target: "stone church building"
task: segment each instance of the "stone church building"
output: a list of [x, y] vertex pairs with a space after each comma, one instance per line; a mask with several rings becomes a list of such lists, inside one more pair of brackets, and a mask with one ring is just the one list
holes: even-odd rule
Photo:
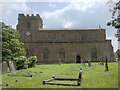
[[21, 34], [20, 41], [23, 42], [27, 53], [27, 57], [34, 55], [36, 55], [38, 59], [38, 64], [42, 64], [59, 63], [60, 59], [62, 63], [81, 63], [81, 62], [89, 60], [94, 61], [99, 61], [102, 59], [107, 57], [110, 60], [114, 60], [114, 57], [113, 48], [111, 44], [111, 40], [106, 40], [106, 34], [105, 29], [99, 28], [92, 28], [88, 29], [74, 28], [76, 29], [68, 28], [61, 28], [55, 29], [43, 28], [43, 22], [39, 14], [29, 16], [27, 13], [26, 17], [24, 14], [19, 14], [18, 17], [18, 21], [17, 30], [19, 30], [20, 36]]

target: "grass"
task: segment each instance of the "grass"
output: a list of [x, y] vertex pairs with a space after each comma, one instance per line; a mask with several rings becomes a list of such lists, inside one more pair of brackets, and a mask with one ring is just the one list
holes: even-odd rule
[[[80, 66], [82, 66], [82, 64], [67, 64], [57, 65], [59, 64], [53, 65], [36, 65], [36, 67], [35, 68], [31, 68], [17, 71], [14, 73], [9, 73], [12, 75], [17, 75], [15, 76], [7, 76], [7, 74], [3, 75], [2, 76], [2, 82], [5, 83], [15, 81], [17, 78], [18, 82], [6, 87], [7, 86], [3, 86], [3, 88], [118, 88], [118, 62], [113, 62], [115, 63], [108, 63], [109, 71], [107, 72], [105, 72], [104, 67], [103, 65], [98, 65], [98, 63], [92, 63], [92, 66], [90, 67], [88, 67], [88, 64], [84, 65], [83, 66], [83, 80], [81, 86], [67, 86], [49, 85], [44, 85], [42, 84], [43, 80], [47, 80], [54, 76], [58, 78], [78, 78], [78, 74], [80, 70]], [[25, 77], [25, 75], [34, 74], [34, 73], [39, 74], [33, 77]], [[65, 82], [69, 83], [69, 82], [74, 84], [77, 82], [73, 82], [69, 81], [70, 82], [64, 81], [58, 81], [60, 82], [67, 83]], [[44, 73], [39, 73], [42, 72]]]

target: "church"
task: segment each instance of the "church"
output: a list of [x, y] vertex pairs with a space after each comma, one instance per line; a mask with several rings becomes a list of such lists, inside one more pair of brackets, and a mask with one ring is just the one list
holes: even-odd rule
[[111, 44], [111, 40], [107, 40], [106, 37], [106, 30], [101, 28], [59, 28], [54, 29], [50, 28], [43, 28], [43, 21], [39, 14], [34, 15], [32, 14], [33, 15], [26, 14], [28, 15], [20, 14], [18, 16], [18, 21], [17, 30], [19, 31], [20, 35], [20, 41], [24, 43], [24, 47], [25, 47], [27, 57], [33, 56], [33, 55], [37, 56], [38, 59], [37, 64], [54, 64], [59, 63], [60, 59], [61, 61], [61, 63], [79, 63], [90, 60], [92, 62], [100, 61], [103, 59], [108, 58], [108, 60], [114, 61], [114, 58], [113, 47]]

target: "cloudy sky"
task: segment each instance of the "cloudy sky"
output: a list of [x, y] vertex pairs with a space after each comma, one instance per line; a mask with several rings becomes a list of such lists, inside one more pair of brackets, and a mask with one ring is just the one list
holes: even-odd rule
[[8, 25], [11, 25], [15, 29], [18, 22], [17, 19], [18, 18], [18, 14], [22, 13], [25, 14], [40, 14], [40, 15], [43, 20], [43, 27], [46, 28], [98, 28], [100, 24], [102, 29], [103, 28], [106, 29], [106, 33], [107, 39], [112, 39], [112, 44], [114, 48], [114, 51], [116, 51], [118, 47], [118, 43], [117, 40], [114, 35], [116, 31], [115, 29], [107, 26], [106, 24], [111, 18], [111, 14], [109, 11], [110, 8], [107, 0], [106, 1], [104, 0], [77, 0], [77, 2], [73, 1], [68, 2], [68, 0], [61, 1], [57, 0], [57, 2], [53, 1], [55, 0], [50, 1], [52, 2], [44, 0], [44, 2], [41, 0], [33, 0], [35, 1], [29, 0], [21, 0], [23, 1], [17, 0], [13, 0], [9, 2], [9, 0], [4, 1], [0, 2], [0, 21], [2, 21]]

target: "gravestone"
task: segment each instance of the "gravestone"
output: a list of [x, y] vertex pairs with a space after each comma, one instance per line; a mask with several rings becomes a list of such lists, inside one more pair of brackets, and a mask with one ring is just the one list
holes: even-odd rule
[[80, 85], [82, 81], [82, 65], [80, 68], [80, 72], [79, 72], [77, 85], [80, 86]]
[[105, 64], [105, 72], [109, 71], [108, 70], [108, 59], [106, 57]]
[[9, 60], [8, 65], [10, 69], [10, 72], [15, 72], [15, 68], [13, 62], [14, 61], [10, 61]]
[[1, 74], [6, 74], [8, 69], [8, 67], [7, 62], [3, 61], [5, 62], [2, 62], [2, 70]]
[[91, 67], [91, 63], [89, 59], [88, 62], [88, 66]]

